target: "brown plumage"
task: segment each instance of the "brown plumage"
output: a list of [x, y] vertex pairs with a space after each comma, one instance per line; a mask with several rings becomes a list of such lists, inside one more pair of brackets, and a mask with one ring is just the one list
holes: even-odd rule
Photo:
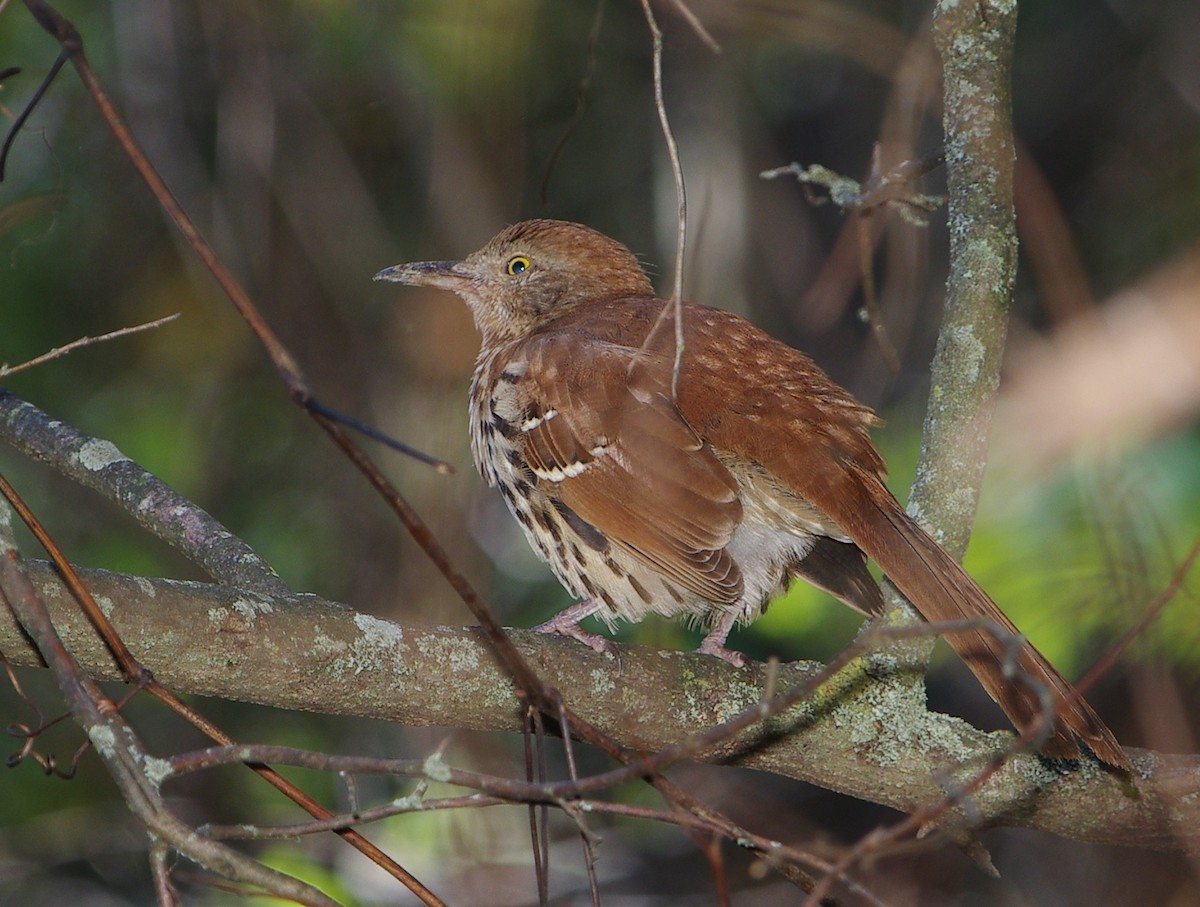
[[[584, 615], [637, 621], [649, 612], [694, 617], [713, 627], [700, 649], [740, 665], [745, 658], [723, 646], [734, 623], [753, 620], [798, 576], [866, 614], [880, 613], [883, 600], [863, 557], [872, 557], [928, 621], [986, 617], [1016, 636], [1017, 630], [975, 582], [906, 513], [884, 485], [885, 466], [868, 434], [877, 417], [828, 378], [811, 360], [731, 313], [689, 304], [682, 306], [684, 347], [675, 393], [671, 393], [676, 341], [670, 318], [651, 332], [664, 306], [635, 257], [618, 242], [579, 224], [539, 219], [513, 225], [461, 262], [419, 262], [386, 269], [376, 279], [450, 289], [468, 302], [483, 340], [471, 389], [471, 434], [474, 459], [483, 477], [499, 488], [533, 547], [580, 602], [540, 628], [577, 637], [599, 649], [608, 643], [576, 626]], [[1016, 656], [1033, 685], [1006, 676], [1007, 643], [982, 630], [949, 634], [947, 639], [1019, 729], [1037, 721], [1044, 708], [1038, 691], [1073, 697], [1071, 685], [1027, 642]], [[1128, 769], [1126, 757], [1111, 733], [1083, 699], [1064, 703], [1045, 753], [1077, 759], [1080, 739], [1103, 761]]]

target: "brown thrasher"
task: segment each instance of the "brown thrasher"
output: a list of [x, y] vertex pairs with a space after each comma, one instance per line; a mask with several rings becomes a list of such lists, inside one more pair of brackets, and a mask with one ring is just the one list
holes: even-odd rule
[[884, 485], [885, 466], [867, 431], [880, 420], [804, 356], [730, 312], [683, 304], [683, 350], [676, 376], [676, 343], [670, 311], [654, 330], [667, 302], [656, 296], [645, 272], [628, 248], [590, 228], [569, 222], [536, 219], [510, 226], [465, 260], [407, 263], [381, 271], [375, 279], [448, 289], [467, 301], [483, 339], [469, 395], [473, 459], [484, 478], [499, 489], [530, 543], [579, 602], [539, 628], [579, 638], [598, 650], [611, 644], [577, 626], [584, 616], [637, 621], [649, 613], [693, 617], [713, 627], [699, 649], [740, 666], [745, 657], [723, 647], [734, 623], [753, 621], [795, 577], [802, 578], [869, 616], [882, 612], [882, 594], [864, 564], [872, 557], [925, 618], [934, 621], [985, 618], [1012, 636], [1001, 640], [985, 629], [949, 633], [946, 638], [1019, 729], [1040, 721], [1048, 702], [1060, 708], [1045, 753], [1078, 759], [1080, 738], [1104, 763], [1129, 768], [1123, 750], [1097, 715], [956, 562], [911, 519]]

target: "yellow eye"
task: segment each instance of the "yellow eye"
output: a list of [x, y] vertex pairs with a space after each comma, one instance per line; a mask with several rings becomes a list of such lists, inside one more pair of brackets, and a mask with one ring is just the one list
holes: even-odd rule
[[514, 276], [519, 275], [531, 267], [531, 262], [526, 256], [515, 256], [508, 261], [506, 269], [508, 274]]

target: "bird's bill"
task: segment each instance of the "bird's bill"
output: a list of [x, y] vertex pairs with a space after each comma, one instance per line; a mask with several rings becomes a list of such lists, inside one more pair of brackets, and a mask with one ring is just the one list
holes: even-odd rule
[[462, 261], [423, 261], [396, 265], [378, 272], [373, 279], [377, 281], [385, 281], [417, 286], [427, 286], [456, 291], [471, 281], [471, 275], [464, 269]]

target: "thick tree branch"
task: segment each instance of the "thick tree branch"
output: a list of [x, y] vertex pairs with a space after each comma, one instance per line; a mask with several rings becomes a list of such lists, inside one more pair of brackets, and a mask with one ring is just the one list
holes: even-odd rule
[[[416, 725], [519, 731], [523, 725], [513, 682], [494, 660], [479, 629], [403, 627], [312, 596], [278, 599], [218, 586], [86, 571], [82, 575], [129, 645], [162, 682], [178, 691], [329, 713], [362, 715]], [[846, 673], [819, 693], [815, 702], [725, 742], [701, 758], [774, 772], [906, 811], [939, 800], [1009, 738], [1005, 733], [985, 734], [954, 718], [931, 713], [869, 678], [870, 659], [858, 659]], [[620, 664], [570, 641], [512, 630], [515, 644], [583, 718], [628, 746], [647, 752], [658, 751], [759, 701], [767, 680], [763, 665], [740, 671], [712, 658], [636, 647], [621, 647]], [[1164, 849], [1200, 847], [1200, 757], [1166, 755], [1131, 749], [1141, 797], [1132, 800], [1116, 779], [1090, 764], [1061, 773], [1034, 756], [1016, 755], [972, 800], [972, 825], [1021, 825], [1080, 840], [1139, 845]], [[31, 562], [28, 571], [49, 606], [63, 638], [85, 669], [100, 677], [116, 677], [115, 667], [49, 567]], [[37, 655], [7, 612], [0, 616], [0, 649], [16, 664], [37, 664]], [[800, 663], [782, 667], [775, 687], [781, 690], [812, 675], [818, 665]]]

